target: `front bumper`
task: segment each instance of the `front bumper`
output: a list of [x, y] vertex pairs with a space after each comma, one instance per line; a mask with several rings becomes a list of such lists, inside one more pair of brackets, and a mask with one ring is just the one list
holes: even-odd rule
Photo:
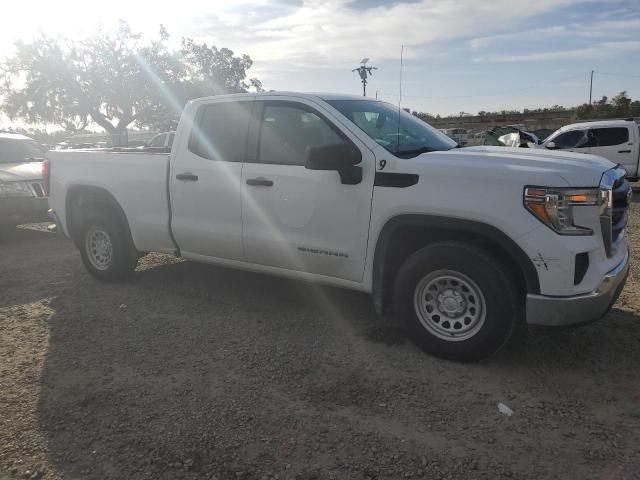
[[10, 225], [14, 226], [22, 223], [39, 222], [47, 221], [48, 199], [43, 197], [10, 197], [6, 198], [0, 198], [0, 225]]
[[622, 261], [613, 269], [606, 274], [598, 288], [591, 293], [566, 297], [556, 297], [541, 295], [527, 294], [526, 315], [527, 323], [534, 325], [549, 326], [566, 326], [592, 322], [599, 319], [606, 314], [617, 299], [624, 286], [629, 270], [629, 252], [627, 251]]

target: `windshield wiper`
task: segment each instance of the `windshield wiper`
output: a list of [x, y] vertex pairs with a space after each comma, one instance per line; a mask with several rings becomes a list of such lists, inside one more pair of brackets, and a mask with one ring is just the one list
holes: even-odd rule
[[427, 153], [437, 151], [437, 150], [430, 147], [425, 146], [416, 149], [406, 150], [401, 150], [396, 152], [396, 154], [401, 155], [417, 155], [423, 153]]

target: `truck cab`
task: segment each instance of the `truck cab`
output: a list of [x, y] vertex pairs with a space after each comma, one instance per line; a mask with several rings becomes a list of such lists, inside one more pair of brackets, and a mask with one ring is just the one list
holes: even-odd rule
[[640, 126], [634, 120], [608, 120], [603, 121], [578, 123], [564, 126], [545, 139], [541, 146], [550, 150], [560, 150], [597, 155], [605, 158], [623, 167], [627, 173], [627, 177], [633, 180], [637, 180], [639, 175], [638, 168], [640, 157]]

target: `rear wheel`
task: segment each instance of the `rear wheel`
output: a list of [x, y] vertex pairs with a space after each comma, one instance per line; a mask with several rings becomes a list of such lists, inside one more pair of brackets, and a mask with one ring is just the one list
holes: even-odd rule
[[414, 342], [427, 352], [439, 357], [459, 361], [475, 361], [493, 354], [509, 341], [523, 321], [522, 308], [518, 289], [511, 273], [500, 260], [481, 248], [459, 242], [447, 242], [430, 245], [412, 254], [401, 267], [396, 278], [394, 306]]
[[80, 250], [83, 262], [89, 273], [96, 278], [103, 281], [119, 281], [131, 275], [135, 268], [138, 258], [124, 226], [113, 214], [105, 214], [98, 216], [90, 216], [84, 223], [81, 234]]

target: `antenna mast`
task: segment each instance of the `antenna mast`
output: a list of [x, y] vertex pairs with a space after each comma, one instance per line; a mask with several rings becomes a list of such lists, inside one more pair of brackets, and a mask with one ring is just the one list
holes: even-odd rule
[[361, 66], [352, 70], [352, 72], [358, 72], [359, 76], [360, 76], [363, 87], [363, 96], [366, 96], [366, 86], [368, 82], [368, 77], [372, 75], [372, 71], [377, 69], [377, 67], [371, 66], [367, 66], [367, 63], [370, 59], [366, 57], [361, 60]]
[[397, 126], [397, 152], [401, 151], [400, 150], [400, 118], [401, 112], [402, 90], [402, 85], [403, 63], [403, 55], [404, 45], [401, 45], [400, 64], [399, 87], [398, 115]]

